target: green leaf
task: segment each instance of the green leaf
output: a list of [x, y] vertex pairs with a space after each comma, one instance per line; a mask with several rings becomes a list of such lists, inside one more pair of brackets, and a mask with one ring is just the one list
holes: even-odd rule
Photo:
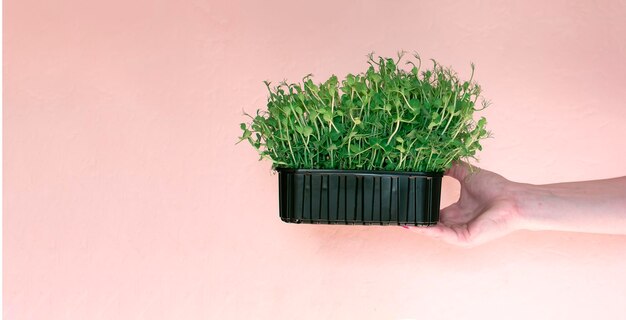
[[369, 139], [369, 144], [373, 146], [376, 145], [380, 145], [384, 142], [383, 139], [376, 137], [377, 138], [373, 138]]
[[350, 74], [349, 73], [346, 77], [345, 83], [347, 86], [351, 86], [354, 85], [355, 81], [355, 79], [354, 75]]
[[366, 92], [367, 90], [367, 86], [363, 83], [358, 83], [357, 82], [356, 87], [357, 92], [362, 93], [362, 94]]
[[440, 114], [436, 112], [431, 114], [431, 120], [428, 126], [428, 129], [431, 130], [436, 126], [440, 125], [442, 121], [442, 118]]

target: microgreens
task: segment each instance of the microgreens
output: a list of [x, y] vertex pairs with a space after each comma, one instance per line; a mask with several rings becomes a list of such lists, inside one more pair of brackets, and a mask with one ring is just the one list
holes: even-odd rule
[[[245, 113], [251, 119], [250, 123], [241, 123], [242, 134], [240, 141], [247, 140], [260, 154], [262, 158], [270, 158], [274, 167], [296, 168], [381, 170], [429, 172], [441, 172], [450, 167], [453, 161], [474, 157], [476, 150], [481, 150], [480, 140], [490, 135], [485, 129], [486, 121], [484, 117], [475, 122], [473, 118], [476, 104], [481, 92], [480, 86], [473, 81], [475, 65], [471, 64], [471, 75], [469, 81], [461, 81], [453, 70], [443, 66], [432, 59], [433, 68], [422, 70], [420, 55], [414, 54], [414, 59], [405, 62], [409, 70], [399, 67], [405, 53], [401, 51], [396, 59], [381, 57], [374, 59], [373, 54], [367, 55], [369, 67], [366, 72], [347, 75], [341, 82], [334, 74], [326, 82], [315, 84], [311, 75], [304, 76], [302, 83], [288, 83], [284, 81], [272, 88], [269, 82], [264, 82], [269, 92], [266, 111], [257, 110], [254, 116]], [[482, 110], [489, 104], [481, 99]]]

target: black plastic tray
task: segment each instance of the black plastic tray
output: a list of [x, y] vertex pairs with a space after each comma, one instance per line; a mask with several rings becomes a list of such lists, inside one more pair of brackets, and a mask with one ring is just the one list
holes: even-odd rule
[[279, 209], [281, 219], [286, 222], [297, 223], [360, 225], [410, 225], [419, 226], [436, 224], [439, 218], [442, 173], [371, 171], [306, 169], [291, 169], [277, 168], [279, 179]]

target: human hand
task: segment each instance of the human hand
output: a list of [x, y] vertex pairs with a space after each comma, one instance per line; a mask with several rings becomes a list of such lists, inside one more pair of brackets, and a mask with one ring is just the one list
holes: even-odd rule
[[521, 220], [515, 197], [513, 192], [516, 184], [495, 173], [475, 167], [471, 171], [469, 164], [460, 161], [445, 173], [459, 181], [461, 186], [461, 192], [459, 200], [455, 203], [441, 210], [439, 223], [430, 227], [407, 227], [411, 231], [443, 240], [449, 243], [464, 246], [472, 246], [484, 243], [493, 239], [501, 237], [516, 230], [521, 228]]

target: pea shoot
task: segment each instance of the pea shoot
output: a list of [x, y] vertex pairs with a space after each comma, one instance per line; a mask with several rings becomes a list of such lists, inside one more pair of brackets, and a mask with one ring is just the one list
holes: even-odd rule
[[[481, 87], [473, 81], [474, 67], [472, 63], [470, 80], [462, 81], [452, 69], [444, 66], [432, 59], [432, 68], [423, 68], [420, 56], [415, 54], [401, 66], [406, 52], [399, 52], [396, 59], [369, 54], [367, 62], [369, 66], [365, 72], [349, 75], [340, 80], [334, 75], [322, 83], [314, 83], [310, 74], [304, 77], [301, 83], [282, 82], [273, 87], [269, 81], [264, 82], [269, 93], [266, 110], [257, 110], [254, 115], [244, 113], [249, 119], [249, 123], [241, 123], [242, 136], [239, 141], [248, 141], [259, 153], [261, 157], [270, 159], [274, 167], [310, 169], [375, 170], [425, 172], [442, 172], [449, 168], [455, 160], [472, 158], [481, 147], [480, 140], [489, 136], [484, 116], [474, 121], [474, 112], [484, 109], [489, 103], [481, 98]], [[476, 108], [480, 97], [480, 108]]]

